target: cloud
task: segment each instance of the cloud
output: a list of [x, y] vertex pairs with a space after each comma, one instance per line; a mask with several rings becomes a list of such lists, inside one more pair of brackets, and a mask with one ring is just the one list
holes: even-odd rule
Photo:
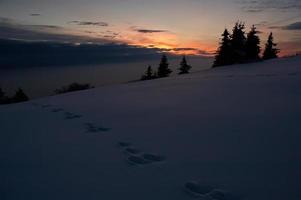
[[261, 21], [259, 22], [255, 24], [253, 24], [257, 27], [262, 27], [268, 25], [269, 22], [267, 21]]
[[267, 28], [272, 29], [286, 30], [291, 31], [297, 31], [301, 30], [301, 22], [297, 22], [284, 26], [270, 26]]
[[301, 30], [301, 22], [296, 22], [291, 24], [290, 24], [282, 28], [285, 30]]
[[41, 14], [37, 13], [31, 13], [30, 16], [37, 17], [37, 16], [41, 16]]
[[[81, 65], [90, 64], [113, 63], [124, 63], [132, 61], [142, 61], [150, 59], [159, 59], [162, 52], [169, 52], [170, 55], [181, 54], [186, 51], [193, 52], [198, 52], [203, 53], [199, 55], [210, 54], [207, 52], [192, 48], [176, 48], [172, 49], [173, 45], [167, 44], [160, 41], [156, 42], [153, 46], [146, 46], [140, 43], [133, 45], [129, 45], [135, 43], [126, 42], [119, 33], [109, 30], [100, 32], [92, 31], [85, 31], [77, 32], [71, 29], [53, 25], [28, 25], [20, 23], [10, 19], [0, 17], [0, 67], [20, 67], [43, 66]], [[158, 48], [158, 43], [160, 47], [166, 47], [166, 49]], [[144, 38], [149, 35], [143, 35]]]
[[139, 28], [134, 26], [130, 28], [132, 29], [132, 30], [137, 32], [140, 33], [146, 33], [144, 34], [153, 33], [167, 33], [171, 32], [167, 30], [153, 29], [147, 29]]
[[297, 38], [294, 38], [290, 40], [286, 41], [279, 42], [278, 47], [279, 47], [281, 51], [281, 55], [294, 55], [299, 52], [301, 52], [301, 37]]
[[188, 48], [178, 48], [164, 49], [160, 49], [160, 51], [164, 52], [168, 52], [175, 53], [179, 55], [182, 54], [190, 55], [207, 56], [205, 57], [210, 56], [214, 56], [216, 52], [216, 51], [211, 52], [206, 50], [196, 48], [192, 48], [186, 47]]
[[100, 26], [105, 27], [109, 26], [109, 24], [105, 22], [100, 22], [84, 21], [71, 21], [67, 23], [69, 24], [73, 24], [81, 26]]
[[42, 30], [49, 29], [53, 29], [57, 30], [64, 29], [63, 27], [51, 25], [27, 25], [28, 28], [33, 28], [42, 29], [40, 30], [44, 29]]
[[283, 29], [283, 26], [270, 26], [267, 28], [272, 29]]
[[204, 50], [198, 50], [198, 55], [206, 56], [210, 56], [211, 57], [215, 55], [216, 53], [216, 51], [211, 51], [213, 52]]
[[109, 43], [114, 42], [108, 38], [98, 37], [91, 37], [88, 33], [84, 32], [76, 32], [72, 30], [67, 29], [63, 27], [51, 25], [24, 25], [7, 18], [0, 18], [0, 38], [5, 39], [14, 39], [32, 41], [50, 41], [76, 43], [94, 42], [95, 43]]
[[174, 48], [171, 50], [176, 51], [195, 51], [199, 49], [195, 48]]
[[294, 11], [298, 11], [298, 13], [301, 9], [301, 1], [299, 0], [239, 0], [238, 3], [242, 5], [242, 10], [246, 11], [244, 12], [256, 13], [265, 11], [269, 10], [273, 10], [285, 12]]
[[97, 35], [104, 38], [110, 39], [112, 40], [120, 37], [120, 33], [108, 30], [107, 31], [99, 32], [101, 33]]
[[146, 48], [124, 44], [117, 44], [113, 43], [107, 44], [91, 44], [93, 43], [78, 44], [54, 42], [38, 42], [14, 40], [0, 39], [0, 67], [27, 67], [50, 66], [80, 65], [91, 64], [123, 63], [134, 61], [142, 61], [152, 59], [159, 59], [161, 53], [155, 48]]
[[143, 29], [138, 29], [135, 31], [142, 33], [158, 33], [167, 32], [169, 31], [163, 30], [157, 30]]
[[264, 11], [263, 9], [255, 8], [245, 8], [245, 11], [251, 13], [258, 13]]

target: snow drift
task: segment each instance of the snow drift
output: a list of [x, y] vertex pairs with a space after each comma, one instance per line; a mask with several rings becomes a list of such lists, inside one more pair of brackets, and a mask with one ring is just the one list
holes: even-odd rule
[[169, 200], [209, 199], [214, 200], [232, 200], [236, 199], [257, 200], [297, 200], [301, 199], [300, 179], [301, 175], [301, 57], [294, 57], [251, 64], [231, 66], [170, 78], [105, 87], [41, 99], [25, 103], [0, 107], [0, 199], [17, 200], [25, 199], [38, 200], [92, 199]]

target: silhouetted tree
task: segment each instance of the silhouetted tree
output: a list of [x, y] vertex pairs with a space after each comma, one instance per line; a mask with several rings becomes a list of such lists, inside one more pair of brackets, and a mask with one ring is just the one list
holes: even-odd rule
[[151, 66], [148, 66], [148, 67], [144, 75], [142, 76], [141, 80], [150, 80], [156, 78], [156, 76], [154, 72], [153, 71]]
[[146, 74], [146, 77], [151, 79], [153, 76], [153, 71], [151, 66], [148, 66], [147, 70], [145, 76]]
[[244, 63], [246, 59], [246, 48], [245, 50], [246, 39], [244, 30], [245, 28], [245, 24], [241, 22], [237, 22], [234, 27], [233, 30], [233, 32], [231, 36], [231, 46], [233, 51], [233, 55], [231, 56], [233, 64], [234, 63]]
[[7, 104], [12, 103], [12, 99], [6, 96], [4, 90], [3, 92], [2, 88], [0, 88], [0, 104]]
[[193, 68], [189, 65], [188, 64], [186, 58], [186, 56], [183, 56], [183, 58], [180, 64], [180, 66], [179, 70], [180, 70], [179, 74], [188, 74], [190, 69]]
[[154, 78], [158, 78], [157, 70], [156, 72], [155, 70], [153, 74]]
[[257, 37], [258, 31], [257, 32], [256, 27], [253, 25], [251, 28], [250, 32], [247, 34], [246, 47], [246, 58], [248, 61], [252, 61], [259, 60], [260, 56], [259, 57], [260, 51], [260, 40], [258, 36]]
[[215, 60], [213, 66], [214, 67], [222, 66], [224, 65], [228, 65], [232, 64], [232, 59], [231, 59], [233, 52], [232, 54], [231, 41], [230, 34], [227, 29], [225, 29], [222, 35], [221, 42], [220, 41], [220, 46], [218, 49], [216, 57], [215, 55]]
[[13, 102], [17, 102], [15, 103], [22, 102], [30, 100], [29, 99], [27, 95], [25, 94], [21, 88], [19, 88], [16, 92], [15, 96], [13, 98]]
[[169, 69], [169, 65], [168, 60], [166, 56], [167, 55], [163, 55], [161, 59], [161, 60], [158, 70], [158, 77], [160, 78], [164, 77], [168, 77], [172, 72], [172, 71], [173, 70]]
[[265, 49], [263, 56], [263, 57], [264, 60], [276, 58], [279, 56], [277, 54], [280, 52], [279, 49], [275, 48], [277, 45], [274, 41], [273, 33], [271, 32], [268, 38], [268, 40], [266, 44]]
[[5, 94], [0, 86], [0, 101], [4, 98]]

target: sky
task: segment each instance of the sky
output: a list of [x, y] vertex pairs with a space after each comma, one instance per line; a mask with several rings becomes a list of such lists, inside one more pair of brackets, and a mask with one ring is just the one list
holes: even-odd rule
[[146, 48], [155, 52], [164, 51], [176, 54], [189, 54], [205, 56], [212, 56], [217, 49], [220, 36], [225, 28], [231, 29], [236, 21], [240, 20], [246, 23], [247, 31], [251, 25], [255, 24], [260, 32], [261, 42], [263, 47], [269, 32], [272, 31], [281, 51], [281, 55], [289, 55], [301, 52], [301, 0], [296, 0], [0, 0], [0, 39], [10, 39], [28, 41], [72, 43], [74, 45], [91, 44], [106, 45], [119, 45], [119, 47], [126, 47], [124, 52], [131, 46], [136, 46], [138, 52], [141, 48], [144, 53]]

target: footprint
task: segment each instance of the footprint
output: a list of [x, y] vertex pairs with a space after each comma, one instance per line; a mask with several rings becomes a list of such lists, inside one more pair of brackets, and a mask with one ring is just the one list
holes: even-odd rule
[[65, 109], [60, 108], [59, 108], [52, 109], [52, 112], [57, 113], [57, 112], [61, 112]]
[[185, 190], [190, 194], [201, 199], [202, 200], [240, 200], [241, 198], [232, 194], [227, 191], [215, 188], [211, 186], [207, 185], [200, 185], [199, 183], [195, 182], [187, 182], [185, 185]]
[[288, 73], [288, 76], [296, 76], [297, 74], [297, 72], [293, 73]]
[[43, 108], [48, 108], [53, 106], [49, 104], [45, 104], [40, 106]]
[[131, 143], [125, 142], [119, 142], [118, 145], [120, 147], [130, 147], [131, 145]]
[[207, 196], [211, 197], [211, 199], [216, 200], [238, 200], [242, 198], [240, 198], [235, 196], [226, 191], [217, 189], [215, 189], [211, 191]]
[[110, 128], [98, 127], [96, 126], [92, 123], [86, 123], [84, 124], [86, 127], [87, 132], [93, 133], [98, 132], [106, 132], [111, 130]]
[[84, 124], [87, 130], [87, 132], [97, 132], [97, 128], [93, 125], [95, 124], [90, 123], [86, 123]]
[[127, 159], [130, 164], [137, 165], [144, 165], [149, 163], [148, 161], [139, 156], [131, 156], [127, 158]]
[[259, 77], [272, 77], [277, 75], [274, 74], [257, 74], [254, 76]]
[[85, 126], [89, 127], [93, 127], [95, 125], [92, 123], [84, 123]]
[[103, 132], [107, 132], [111, 130], [111, 128], [98, 127], [98, 131]]
[[215, 189], [211, 186], [203, 185], [205, 186], [203, 186], [196, 182], [187, 182], [185, 185], [185, 190], [190, 194], [196, 197], [206, 197], [204, 196], [210, 193], [210, 192], [214, 190]]
[[65, 119], [69, 120], [72, 119], [81, 118], [82, 116], [81, 115], [77, 115], [69, 112], [65, 112]]
[[122, 148], [124, 153], [125, 153], [130, 156], [127, 159], [128, 162], [135, 165], [140, 165], [151, 164], [157, 162], [161, 162], [165, 160], [166, 158], [162, 156], [148, 153], [144, 152], [137, 148], [133, 147], [133, 146], [131, 143], [127, 142], [120, 142], [119, 141], [118, 146]]
[[142, 152], [138, 149], [129, 147], [130, 148], [126, 148], [125, 151], [126, 153], [131, 154], [135, 154], [133, 155], [139, 154]]
[[144, 154], [143, 153], [143, 157], [146, 161], [147, 160], [151, 162], [161, 162], [165, 160], [166, 160], [166, 158], [162, 156], [151, 154], [146, 154], [148, 153]]
[[81, 118], [81, 115], [75, 115], [73, 116], [69, 116], [65, 117], [65, 119], [70, 120], [70, 119], [74, 119]]

